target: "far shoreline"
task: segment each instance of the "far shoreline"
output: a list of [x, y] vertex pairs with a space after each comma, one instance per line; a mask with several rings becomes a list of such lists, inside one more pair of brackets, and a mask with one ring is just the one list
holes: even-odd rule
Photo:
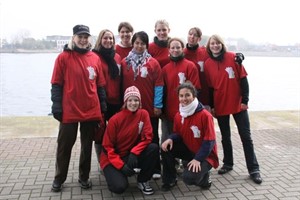
[[[292, 52], [286, 51], [288, 52], [269, 51], [241, 51], [237, 50], [234, 52], [242, 52], [245, 56], [249, 56], [266, 57], [300, 57], [300, 52]], [[0, 53], [20, 54], [24, 54], [26, 53], [30, 54], [37, 53], [61, 53], [61, 51], [59, 50], [49, 50], [51, 49], [43, 50], [35, 50], [17, 49], [9, 49], [11, 50], [5, 49], [0, 49]]]

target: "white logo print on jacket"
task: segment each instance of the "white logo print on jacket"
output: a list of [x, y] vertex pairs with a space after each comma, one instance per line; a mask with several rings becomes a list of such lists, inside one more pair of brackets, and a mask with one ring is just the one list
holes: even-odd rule
[[232, 67], [226, 67], [226, 69], [225, 69], [229, 76], [229, 79], [231, 79], [235, 78], [234, 69], [233, 71]]
[[200, 138], [201, 134], [200, 131], [197, 126], [194, 125], [190, 127], [193, 133], [195, 139], [196, 138]]
[[178, 75], [179, 79], [179, 83], [182, 84], [186, 81], [186, 78], [184, 73], [183, 72], [179, 72]]
[[90, 66], [88, 66], [87, 69], [89, 73], [89, 78], [90, 80], [94, 80], [96, 75], [94, 68]]

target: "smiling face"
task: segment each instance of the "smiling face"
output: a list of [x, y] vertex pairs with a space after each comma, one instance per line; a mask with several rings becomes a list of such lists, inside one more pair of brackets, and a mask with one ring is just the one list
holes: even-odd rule
[[190, 29], [189, 33], [188, 31], [188, 36], [187, 38], [189, 47], [190, 46], [194, 46], [198, 44], [201, 40], [201, 36], [199, 36], [199, 35], [196, 31], [195, 29]]
[[140, 54], [144, 52], [147, 48], [147, 47], [146, 43], [142, 41], [140, 37], [137, 37], [133, 44], [133, 49], [134, 49], [136, 53]]
[[154, 30], [158, 39], [158, 40], [163, 41], [167, 40], [168, 39], [168, 35], [170, 31], [169, 27], [166, 24], [160, 23], [156, 25], [155, 30]]
[[172, 40], [174, 41], [170, 42], [169, 52], [171, 56], [176, 57], [177, 57], [183, 54], [183, 48], [182, 44], [178, 41], [176, 40]]
[[186, 88], [182, 88], [181, 90], [180, 88], [178, 95], [180, 104], [184, 107], [190, 104], [194, 101], [195, 97], [190, 89]]
[[83, 49], [88, 47], [89, 45], [89, 35], [87, 34], [80, 34], [78, 35], [74, 35], [73, 37], [73, 41], [78, 48], [82, 48]]
[[107, 33], [106, 31], [101, 39], [101, 45], [105, 48], [109, 49], [113, 47], [114, 45], [114, 38], [113, 33], [107, 31]]
[[215, 38], [211, 38], [209, 41], [208, 46], [209, 44], [209, 48], [212, 53], [212, 54], [217, 55], [221, 53], [223, 47], [222, 43]]
[[121, 41], [122, 45], [127, 46], [131, 46], [131, 39], [133, 34], [127, 27], [123, 26], [120, 30], [119, 34]]
[[134, 96], [130, 96], [130, 98], [129, 96], [126, 102], [126, 106], [129, 111], [134, 112], [138, 110], [140, 106], [140, 101], [138, 97]]

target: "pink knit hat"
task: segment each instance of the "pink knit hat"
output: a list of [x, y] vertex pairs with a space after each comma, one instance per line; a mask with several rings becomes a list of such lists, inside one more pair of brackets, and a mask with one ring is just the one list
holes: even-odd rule
[[141, 96], [139, 91], [137, 87], [133, 86], [130, 86], [132, 87], [128, 87], [125, 91], [124, 96], [124, 104], [130, 96], [134, 96], [138, 97], [141, 102]]

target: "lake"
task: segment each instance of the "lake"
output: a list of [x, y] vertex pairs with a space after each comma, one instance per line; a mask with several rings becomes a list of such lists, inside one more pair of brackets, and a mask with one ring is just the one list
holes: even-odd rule
[[[14, 54], [2, 53], [0, 62], [1, 66], [0, 77], [1, 75], [0, 84], [1, 91], [0, 102], [1, 107], [0, 111], [1, 116], [47, 116], [51, 111], [50, 90], [51, 86], [50, 82], [54, 63], [58, 53]], [[300, 61], [300, 57], [257, 57], [247, 56], [243, 63], [248, 73], [248, 78], [250, 89], [249, 111], [262, 111], [285, 110], [299, 110], [300, 106], [300, 83], [299, 79]]]

